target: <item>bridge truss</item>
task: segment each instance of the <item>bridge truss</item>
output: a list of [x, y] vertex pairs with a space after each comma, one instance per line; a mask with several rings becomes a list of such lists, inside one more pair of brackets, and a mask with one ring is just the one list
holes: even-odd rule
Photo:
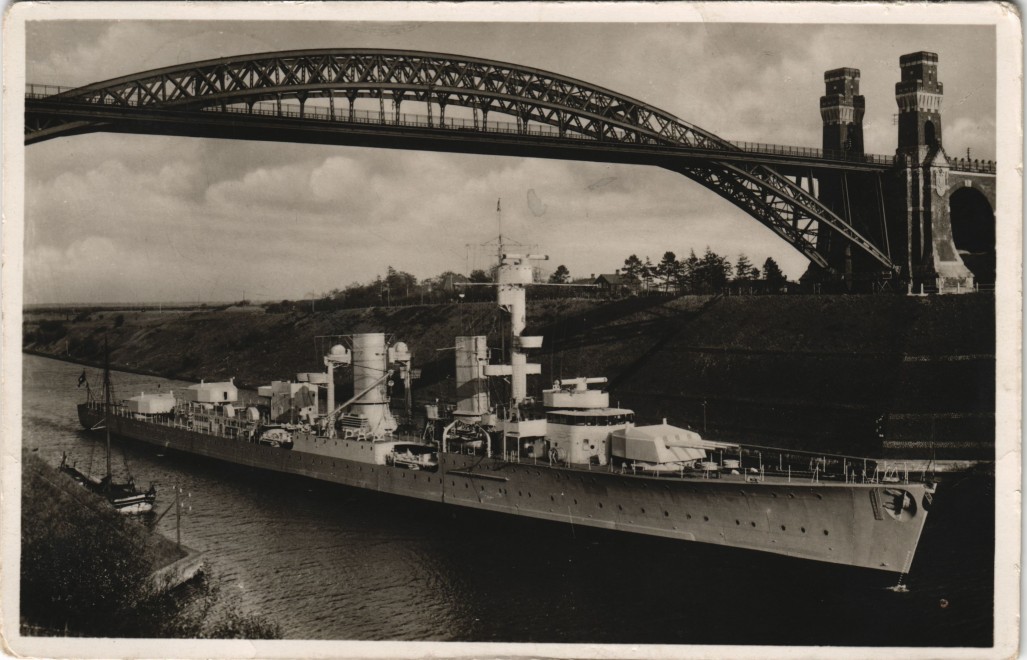
[[[423, 52], [369, 49], [322, 49], [258, 54], [210, 60], [149, 71], [50, 94], [26, 95], [26, 145], [66, 135], [103, 131], [347, 144], [650, 164], [676, 171], [721, 195], [782, 237], [818, 266], [828, 269], [827, 256], [817, 251], [817, 232], [833, 231], [881, 264], [883, 272], [895, 269], [889, 256], [795, 181], [755, 154], [652, 106], [596, 86], [550, 72], [483, 59]], [[428, 115], [412, 122], [400, 112], [404, 101], [422, 103]], [[884, 167], [870, 160], [834, 163], [836, 167]], [[471, 118], [446, 119], [446, 109], [458, 107]], [[504, 126], [489, 121], [490, 112], [516, 120]], [[369, 99], [372, 110], [358, 111]]]

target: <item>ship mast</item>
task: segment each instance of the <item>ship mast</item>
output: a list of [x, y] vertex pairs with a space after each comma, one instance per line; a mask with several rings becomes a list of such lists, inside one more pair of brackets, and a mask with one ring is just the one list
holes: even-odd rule
[[103, 383], [104, 397], [104, 419], [106, 450], [106, 477], [104, 481], [104, 491], [109, 490], [112, 482], [111, 450], [110, 425], [111, 389], [108, 340], [105, 334], [104, 343], [104, 379]]
[[497, 198], [497, 213], [498, 235], [497, 264], [501, 264], [503, 259], [504, 246], [503, 242], [502, 225], [501, 202], [501, 198]]
[[[494, 364], [485, 366], [485, 376], [509, 376], [511, 385], [508, 419], [517, 422], [520, 418], [520, 407], [527, 397], [527, 376], [541, 373], [541, 365], [527, 363], [526, 349], [541, 347], [542, 337], [521, 336], [526, 327], [526, 286], [534, 282], [532, 260], [548, 260], [548, 255], [518, 254], [506, 252], [500, 223], [499, 246], [499, 265], [496, 273], [497, 303], [510, 314], [511, 348], [509, 364]], [[501, 206], [497, 201], [497, 216], [501, 224]]]

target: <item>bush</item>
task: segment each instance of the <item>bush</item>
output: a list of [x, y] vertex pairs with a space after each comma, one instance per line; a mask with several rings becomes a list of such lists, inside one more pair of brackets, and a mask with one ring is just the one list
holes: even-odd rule
[[242, 614], [222, 598], [219, 578], [205, 576], [175, 589], [152, 583], [151, 574], [175, 555], [175, 546], [162, 537], [151, 536], [143, 527], [108, 508], [105, 502], [79, 489], [69, 478], [44, 464], [39, 458], [23, 452], [22, 540], [21, 575], [21, 620], [24, 630], [47, 634], [106, 637], [275, 638], [282, 636], [277, 624], [263, 618]]

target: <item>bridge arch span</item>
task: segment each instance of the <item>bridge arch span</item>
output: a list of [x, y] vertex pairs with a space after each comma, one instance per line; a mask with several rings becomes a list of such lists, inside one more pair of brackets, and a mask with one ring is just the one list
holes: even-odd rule
[[[724, 155], [740, 151], [733, 143], [645, 103], [576, 79], [533, 68], [484, 59], [427, 52], [378, 49], [314, 49], [228, 57], [168, 67], [108, 80], [26, 101], [26, 143], [95, 131], [111, 131], [209, 136], [218, 119], [230, 137], [318, 142], [330, 123], [336, 134], [329, 143], [346, 144], [339, 127], [376, 125], [377, 135], [363, 138], [365, 144], [419, 148], [476, 152], [484, 139], [506, 141], [508, 154], [654, 164], [679, 172], [716, 192], [780, 235], [819, 267], [828, 268], [827, 256], [817, 251], [817, 232], [834, 231], [878, 261], [884, 271], [894, 267], [888, 257], [806, 189], [763, 163], [725, 160]], [[400, 112], [405, 101], [423, 102], [428, 112], [426, 125], [403, 126]], [[275, 120], [289, 118], [291, 132], [268, 130], [267, 120], [255, 107], [269, 101], [276, 105]], [[470, 109], [472, 120], [462, 133], [444, 119], [447, 105]], [[516, 126], [508, 135], [498, 135], [487, 126], [490, 112], [515, 118]], [[356, 118], [355, 103], [364, 98], [378, 101], [379, 117]], [[298, 117], [287, 117], [282, 110], [282, 100], [299, 102]], [[308, 108], [327, 100], [327, 114], [308, 116]], [[424, 133], [447, 131], [446, 141], [425, 142]], [[423, 140], [406, 145], [399, 141], [403, 135]], [[531, 132], [531, 125], [546, 127], [546, 132]]]

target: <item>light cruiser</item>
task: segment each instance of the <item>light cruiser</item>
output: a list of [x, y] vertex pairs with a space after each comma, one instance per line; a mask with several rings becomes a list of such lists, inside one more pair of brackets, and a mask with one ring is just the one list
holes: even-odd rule
[[[482, 510], [774, 553], [793, 557], [901, 573], [909, 571], [931, 502], [935, 484], [913, 482], [905, 472], [871, 460], [708, 441], [694, 432], [667, 424], [637, 425], [632, 410], [609, 406], [609, 394], [595, 387], [606, 379], [581, 377], [556, 381], [537, 403], [527, 395], [527, 376], [540, 373], [539, 365], [528, 363], [526, 351], [542, 346], [542, 337], [525, 336], [525, 287], [532, 282], [531, 255], [503, 254], [497, 274], [498, 304], [511, 314], [511, 347], [509, 363], [491, 364], [485, 336], [459, 337], [455, 341], [457, 398], [456, 406], [428, 405], [425, 432], [419, 437], [400, 437], [390, 407], [389, 384], [397, 376], [405, 380], [408, 412], [412, 357], [404, 342], [390, 343], [384, 334], [359, 334], [332, 346], [324, 357], [325, 372], [299, 374], [295, 382], [276, 382], [258, 389], [259, 402], [241, 405], [233, 382], [195, 384], [176, 395], [138, 395], [112, 407], [108, 422], [112, 433], [156, 446], [240, 464], [409, 497]], [[353, 370], [354, 397], [336, 406], [333, 371], [344, 366]], [[103, 415], [103, 406], [90, 400], [77, 408], [82, 425], [92, 429]], [[509, 398], [499, 404], [489, 396], [490, 383], [509, 390]], [[326, 390], [326, 406], [320, 406], [320, 389]]]

